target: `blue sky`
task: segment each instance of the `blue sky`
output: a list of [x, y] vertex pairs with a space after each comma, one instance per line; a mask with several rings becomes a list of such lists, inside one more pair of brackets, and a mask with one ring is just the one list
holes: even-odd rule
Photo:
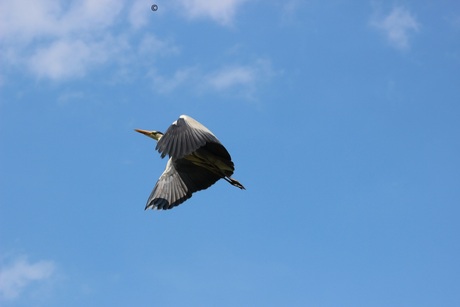
[[[460, 4], [456, 1], [273, 1], [239, 0], [97, 1], [0, 1], [0, 305], [8, 306], [460, 306], [460, 159]], [[170, 211], [143, 211], [147, 198], [166, 164], [154, 149], [154, 141], [132, 131], [136, 128], [164, 131], [181, 114], [189, 114], [212, 130], [228, 149], [236, 165], [235, 177], [248, 188], [244, 192], [222, 181]], [[154, 2], [160, 8], [154, 13], [149, 8]]]

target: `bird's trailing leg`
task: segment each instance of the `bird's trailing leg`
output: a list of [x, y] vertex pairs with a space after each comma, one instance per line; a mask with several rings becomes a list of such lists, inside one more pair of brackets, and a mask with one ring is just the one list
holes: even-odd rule
[[232, 178], [228, 177], [223, 177], [225, 180], [234, 186], [235, 186], [241, 189], [245, 189], [245, 187], [238, 181]]

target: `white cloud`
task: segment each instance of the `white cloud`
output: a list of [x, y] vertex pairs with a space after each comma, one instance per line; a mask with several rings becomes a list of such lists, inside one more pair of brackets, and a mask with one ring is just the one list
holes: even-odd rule
[[19, 257], [12, 263], [4, 267], [0, 268], [0, 297], [9, 300], [17, 298], [23, 291], [33, 283], [43, 281], [51, 277], [55, 270], [55, 266], [53, 262], [49, 261], [40, 261], [33, 263], [29, 262], [26, 257]]
[[[35, 1], [19, 0], [12, 1], [0, 0], [0, 51], [3, 55], [0, 59], [0, 66], [24, 70], [40, 78], [59, 80], [84, 77], [88, 72], [106, 64], [111, 64], [116, 68], [122, 65], [124, 69], [131, 67], [125, 63], [130, 60], [135, 62], [136, 56], [155, 56], [159, 54], [166, 55], [164, 48], [168, 51], [175, 50], [169, 42], [163, 41], [150, 34], [133, 35], [147, 23], [145, 14], [151, 13], [149, 5], [140, 1], [132, 2], [125, 0], [107, 0], [95, 1], [91, 0], [77, 1], [33, 0]], [[125, 21], [132, 27], [122, 26]], [[125, 12], [124, 7], [129, 7]]]
[[220, 90], [228, 89], [228, 88], [240, 85], [248, 85], [254, 83], [256, 78], [255, 71], [254, 67], [242, 66], [234, 66], [232, 67], [226, 67], [218, 71], [211, 73], [207, 78], [207, 83], [215, 89]]
[[138, 29], [144, 26], [148, 23], [149, 14], [151, 14], [148, 4], [148, 2], [144, 0], [138, 0], [136, 1], [131, 1], [132, 5], [129, 14], [128, 19], [129, 17], [129, 21], [133, 27], [133, 28]]
[[65, 7], [63, 1], [45, 0], [37, 0], [33, 1], [21, 0], [12, 1], [4, 0], [0, 0], [0, 38], [9, 43], [29, 43], [35, 40], [58, 38], [67, 37], [70, 35], [75, 35], [83, 31], [92, 33], [105, 30], [109, 26], [113, 25], [123, 6], [122, 0], [108, 0], [94, 1], [90, 0], [80, 1], [73, 1]]
[[182, 86], [187, 83], [189, 84], [191, 80], [197, 81], [197, 76], [201, 75], [196, 68], [190, 67], [186, 67], [188, 68], [183, 68], [176, 71], [173, 76], [169, 78], [156, 73], [157, 72], [151, 72], [152, 78], [153, 76], [154, 87], [158, 92], [163, 93], [169, 93], [177, 88]]
[[234, 17], [239, 6], [247, 0], [221, 0], [217, 1], [201, 0], [177, 0], [179, 6], [183, 13], [190, 18], [198, 18], [205, 17], [210, 18], [223, 25], [231, 25], [233, 21]]
[[258, 85], [271, 78], [274, 74], [271, 64], [267, 59], [258, 59], [252, 63], [244, 65], [238, 64], [232, 65], [228, 65], [204, 72], [201, 67], [196, 66], [179, 69], [169, 78], [152, 72], [154, 82], [154, 86], [157, 91], [163, 93], [168, 93], [174, 90], [191, 88], [200, 91], [212, 91], [223, 92], [231, 90], [234, 93], [250, 96], [253, 91]]
[[271, 62], [265, 59], [258, 59], [252, 63], [245, 65], [236, 65], [226, 66], [211, 72], [205, 75], [203, 84], [212, 90], [220, 92], [229, 91], [239, 96], [249, 100], [254, 100], [254, 93], [260, 85], [272, 78], [275, 73], [272, 68]]
[[38, 48], [32, 56], [28, 60], [28, 68], [39, 77], [45, 77], [56, 80], [72, 77], [79, 77], [83, 76], [88, 68], [95, 64], [104, 63], [107, 59], [107, 50], [110, 50], [106, 42], [86, 42], [79, 39], [73, 40], [60, 39], [62, 40], [57, 40], [46, 46]]
[[157, 36], [150, 34], [146, 34], [140, 41], [137, 48], [140, 54], [146, 54], [151, 56], [156, 55], [176, 55], [180, 53], [180, 49], [176, 46], [175, 46], [173, 42], [159, 39]]
[[402, 50], [408, 49], [410, 47], [409, 42], [409, 37], [412, 32], [418, 32], [420, 28], [420, 24], [418, 23], [416, 19], [409, 11], [404, 8], [400, 7], [395, 7], [387, 16], [381, 17], [374, 16], [370, 24], [379, 29], [384, 33], [388, 40], [391, 45], [396, 48]]
[[13, 40], [30, 40], [34, 38], [38, 35], [54, 33], [58, 31], [55, 27], [58, 17], [62, 12], [60, 3], [56, 1], [41, 0], [31, 1], [12, 1], [2, 0], [0, 3], [0, 38], [3, 42]]
[[[178, 88], [187, 88], [198, 92], [236, 90], [251, 91], [271, 74], [270, 62], [263, 60], [257, 60], [252, 63], [227, 65], [204, 71], [201, 64], [191, 64], [185, 67], [178, 67], [171, 73], [165, 73], [159, 69], [165, 65], [157, 65], [159, 59], [180, 54], [182, 50], [174, 43], [173, 39], [162, 39], [150, 31], [144, 31], [150, 22], [153, 13], [150, 8], [151, 3], [140, 0], [79, 0], [66, 1], [62, 0], [14, 0], [0, 0], [0, 66], [9, 69], [22, 70], [40, 79], [58, 81], [64, 81], [87, 76], [91, 72], [103, 67], [111, 69], [107, 82], [130, 81], [141, 75], [151, 77], [155, 91], [168, 93]], [[196, 0], [174, 0], [169, 4], [160, 5], [159, 10], [168, 10], [168, 5], [180, 10], [182, 16], [193, 19], [198, 18], [207, 18], [222, 25], [231, 25], [240, 6], [248, 0], [226, 0], [218, 1]], [[9, 81], [0, 74], [0, 80], [4, 79], [4, 83]]]

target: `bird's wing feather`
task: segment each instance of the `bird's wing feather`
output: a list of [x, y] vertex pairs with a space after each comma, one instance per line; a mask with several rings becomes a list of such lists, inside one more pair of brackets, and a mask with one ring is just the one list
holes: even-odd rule
[[171, 158], [168, 162], [165, 170], [157, 182], [147, 202], [145, 209], [169, 209], [180, 204], [192, 196], [192, 193], [188, 191], [187, 187], [181, 179], [179, 174], [175, 168], [173, 164]]
[[179, 159], [193, 152], [207, 143], [216, 143], [220, 144], [220, 142], [212, 132], [204, 126], [189, 116], [182, 115], [181, 117], [170, 126], [162, 137], [158, 142], [156, 148], [160, 152], [162, 159], [167, 155], [173, 158]]
[[191, 197], [194, 192], [205, 189], [212, 185], [221, 178], [221, 177], [204, 168], [198, 166], [185, 159], [169, 159], [165, 170], [157, 182], [147, 202], [145, 209], [170, 209], [179, 205]]

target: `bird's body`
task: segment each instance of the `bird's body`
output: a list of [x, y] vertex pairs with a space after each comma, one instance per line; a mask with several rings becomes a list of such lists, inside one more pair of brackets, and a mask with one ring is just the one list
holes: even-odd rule
[[169, 159], [165, 170], [157, 182], [146, 204], [146, 209], [169, 209], [182, 203], [192, 196], [194, 192], [208, 188], [221, 178], [241, 189], [245, 189], [238, 181], [230, 177], [234, 171], [234, 166], [230, 154], [210, 130], [189, 116], [181, 115], [167, 130], [164, 134], [159, 131], [135, 130], [158, 141], [156, 148], [160, 153], [162, 158], [168, 155]]

